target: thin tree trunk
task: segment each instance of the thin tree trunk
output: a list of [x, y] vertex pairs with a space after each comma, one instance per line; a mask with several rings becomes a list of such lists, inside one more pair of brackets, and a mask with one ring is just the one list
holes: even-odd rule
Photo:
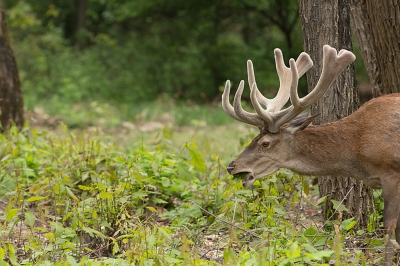
[[77, 18], [76, 31], [76, 41], [78, 45], [79, 48], [83, 48], [86, 45], [87, 39], [85, 31], [86, 23], [86, 14], [88, 2], [88, 0], [78, 0]]
[[[345, 49], [352, 51], [350, 24], [349, 0], [329, 0], [325, 1], [313, 0], [299, 0], [300, 14], [303, 37], [303, 44], [306, 52], [310, 54], [314, 62], [314, 66], [311, 70], [307, 72], [307, 80], [309, 91], [316, 87], [322, 69], [322, 49], [324, 44], [328, 44], [338, 50]], [[321, 177], [318, 179], [320, 194], [323, 198], [326, 195], [327, 199], [323, 209], [323, 214], [325, 219], [329, 217], [332, 213], [332, 206], [331, 199], [341, 201], [349, 193], [344, 203], [348, 210], [348, 213], [344, 213], [344, 218], [355, 217], [359, 226], [364, 226], [368, 224], [370, 214], [374, 209], [372, 194], [371, 189], [363, 185], [361, 181], [344, 177], [328, 176], [330, 177]], [[313, 115], [320, 113], [319, 119], [314, 120], [315, 124], [319, 124], [331, 122], [347, 116], [356, 110], [359, 106], [359, 98], [356, 83], [354, 65], [352, 64], [344, 70], [328, 90], [323, 98], [318, 101], [311, 109]]]
[[0, 0], [0, 100], [1, 112], [0, 116], [1, 126], [1, 131], [6, 130], [14, 123], [19, 127], [22, 127], [24, 123], [23, 110], [23, 100], [20, 81], [16, 61], [11, 48], [8, 33], [4, 9], [3, 8], [3, 2]]
[[351, 0], [351, 22], [362, 56], [370, 81], [372, 85], [372, 90], [371, 94], [375, 95], [375, 92], [381, 91], [382, 84], [380, 82], [380, 77], [378, 80], [379, 73], [377, 63], [376, 54], [371, 40], [373, 40], [372, 32], [369, 17], [368, 17], [364, 0]]
[[386, 0], [382, 1], [370, 0], [351, 0], [352, 8], [352, 21], [368, 74], [373, 87], [373, 96], [377, 97], [382, 95], [396, 92], [400, 92], [400, 7], [399, 0]]

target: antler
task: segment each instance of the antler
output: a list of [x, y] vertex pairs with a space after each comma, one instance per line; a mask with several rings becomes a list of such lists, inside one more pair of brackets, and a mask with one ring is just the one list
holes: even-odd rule
[[[244, 81], [242, 80], [236, 93], [234, 99], [233, 106], [229, 103], [230, 83], [229, 79], [226, 83], [225, 89], [222, 98], [222, 106], [226, 113], [236, 120], [263, 128], [272, 133], [278, 132], [281, 126], [295, 117], [308, 108], [322, 97], [326, 91], [342, 70], [355, 60], [354, 54], [346, 50], [342, 50], [337, 54], [337, 50], [326, 44], [323, 48], [323, 68], [320, 79], [314, 89], [306, 96], [300, 99], [297, 92], [298, 80], [304, 73], [312, 67], [313, 63], [308, 54], [302, 52], [297, 60], [290, 59], [289, 63], [290, 67], [286, 67], [283, 61], [282, 53], [279, 49], [275, 49], [275, 53], [276, 67], [280, 82], [279, 91], [274, 99], [268, 99], [261, 94], [256, 84], [253, 66], [250, 59], [247, 64], [248, 72], [248, 80], [251, 91], [250, 98], [256, 113], [250, 113], [244, 110], [241, 106], [241, 97], [244, 87]], [[280, 110], [286, 103], [290, 99], [292, 105], [284, 110]], [[265, 110], [261, 105], [267, 106]]]

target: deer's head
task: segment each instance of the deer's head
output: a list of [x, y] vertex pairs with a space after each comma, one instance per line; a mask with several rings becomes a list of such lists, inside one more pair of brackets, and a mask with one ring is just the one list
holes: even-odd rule
[[[250, 98], [256, 113], [249, 113], [241, 108], [241, 97], [244, 87], [244, 81], [242, 80], [234, 97], [233, 106], [229, 103], [230, 81], [227, 81], [222, 98], [222, 107], [229, 116], [241, 122], [256, 126], [260, 129], [260, 133], [240, 155], [237, 159], [231, 162], [227, 169], [230, 174], [246, 173], [246, 177], [243, 181], [243, 187], [249, 187], [258, 179], [270, 174], [283, 167], [287, 167], [290, 156], [295, 134], [308, 126], [315, 117], [308, 117], [308, 112], [301, 114], [323, 96], [326, 91], [342, 70], [355, 60], [354, 54], [346, 50], [337, 51], [326, 44], [323, 48], [323, 69], [319, 80], [315, 88], [306, 96], [300, 99], [297, 92], [298, 79], [314, 65], [308, 53], [301, 53], [297, 60], [290, 59], [288, 68], [284, 65], [282, 51], [275, 49], [275, 55], [276, 67], [280, 83], [279, 91], [274, 99], [268, 99], [261, 94], [257, 87], [252, 63], [249, 59], [247, 65], [249, 86], [251, 90]], [[290, 98], [291, 106], [281, 110]]]

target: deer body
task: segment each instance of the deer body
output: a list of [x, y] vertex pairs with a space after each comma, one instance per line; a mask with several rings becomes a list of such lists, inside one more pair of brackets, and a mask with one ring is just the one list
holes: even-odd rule
[[[297, 94], [297, 81], [313, 64], [308, 54], [302, 53], [296, 61], [291, 58], [289, 69], [284, 65], [281, 50], [275, 49], [276, 65], [280, 81], [280, 88], [277, 95], [274, 99], [267, 99], [259, 91], [256, 84], [252, 62], [248, 60], [248, 78], [251, 91], [250, 97], [256, 113], [249, 113], [242, 109], [240, 100], [244, 85], [243, 81], [239, 84], [239, 88], [235, 94], [233, 107], [229, 101], [230, 84], [228, 80], [222, 98], [222, 105], [227, 114], [239, 121], [259, 127], [260, 133], [238, 157], [226, 168], [230, 174], [246, 173], [246, 178], [243, 182], [243, 187], [250, 187], [257, 179], [267, 176], [281, 168], [286, 168], [300, 174], [318, 176], [345, 176], [361, 180], [364, 184], [373, 188], [381, 188], [384, 200], [384, 225], [386, 229], [394, 227], [397, 240], [400, 244], [400, 94], [391, 94], [374, 99], [365, 104], [358, 110], [349, 116], [338, 121], [318, 126], [308, 126], [315, 117], [308, 117], [308, 113], [301, 113], [323, 96], [325, 92], [333, 81], [345, 67], [355, 60], [355, 56], [351, 52], [342, 50], [338, 53], [332, 48], [326, 45], [323, 52], [323, 68], [319, 82], [310, 94], [300, 99]], [[280, 110], [290, 98], [292, 105], [284, 110]], [[386, 257], [386, 264], [390, 261], [393, 254], [389, 253]], [[391, 241], [387, 247], [392, 248]]]
[[[292, 135], [292, 141], [287, 162], [283, 162], [282, 166], [300, 174], [317, 176], [336, 175], [351, 177], [361, 180], [367, 185], [373, 188], [382, 188], [382, 180], [390, 170], [399, 174], [395, 181], [400, 181], [400, 94], [393, 94], [373, 99], [351, 115], [338, 121], [320, 126], [311, 126]], [[371, 114], [374, 114], [372, 119]]]

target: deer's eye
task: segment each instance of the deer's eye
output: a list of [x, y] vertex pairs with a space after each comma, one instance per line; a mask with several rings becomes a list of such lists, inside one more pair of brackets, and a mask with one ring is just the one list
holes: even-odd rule
[[268, 142], [263, 142], [262, 145], [265, 149], [266, 148], [268, 147], [270, 143]]

